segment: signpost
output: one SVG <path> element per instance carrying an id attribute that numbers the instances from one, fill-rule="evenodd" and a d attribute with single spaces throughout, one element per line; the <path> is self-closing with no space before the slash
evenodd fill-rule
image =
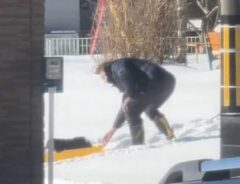
<path id="1" fill-rule="evenodd" d="M 44 90 L 49 93 L 49 131 L 48 152 L 48 184 L 53 184 L 54 174 L 53 164 L 54 162 L 54 93 L 63 91 L 63 58 L 59 57 L 46 57 L 44 65 L 44 81 L 43 86 L 44 84 Z"/>

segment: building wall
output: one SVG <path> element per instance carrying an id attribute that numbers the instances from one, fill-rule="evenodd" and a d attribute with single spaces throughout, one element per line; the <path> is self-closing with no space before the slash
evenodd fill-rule
<path id="1" fill-rule="evenodd" d="M 93 21 L 95 10 L 97 6 L 97 0 L 93 0 L 89 1 L 85 0 L 81 0 L 80 3 L 80 36 L 82 37 L 86 37 L 90 36 L 91 29 L 92 27 Z"/>
<path id="2" fill-rule="evenodd" d="M 92 25 L 92 14 L 93 14 L 90 4 L 89 6 L 84 8 L 80 8 L 80 35 L 82 37 L 88 36 L 90 32 Z"/>
<path id="3" fill-rule="evenodd" d="M 51 31 L 56 30 L 73 30 L 79 33 L 80 29 L 80 7 L 79 0 L 45 0 L 45 32 L 48 33 Z"/>
<path id="4" fill-rule="evenodd" d="M 43 0 L 1 0 L 0 3 L 0 128 L 0 184 L 43 184 L 43 95 L 41 89 L 41 66 L 43 54 L 43 40 L 44 29 L 43 25 L 44 11 Z"/>

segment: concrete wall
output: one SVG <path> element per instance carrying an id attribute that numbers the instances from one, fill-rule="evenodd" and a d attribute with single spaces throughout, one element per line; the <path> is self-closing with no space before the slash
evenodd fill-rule
<path id="1" fill-rule="evenodd" d="M 79 34 L 80 28 L 80 9 L 79 0 L 45 0 L 45 30 L 47 33 L 52 30 L 74 30 L 78 32 Z"/>
<path id="2" fill-rule="evenodd" d="M 43 0 L 1 0 L 0 3 L 0 128 L 0 184 L 43 184 L 43 96 L 41 90 L 41 65 L 43 54 L 43 37 L 44 29 L 43 25 L 44 11 Z"/>

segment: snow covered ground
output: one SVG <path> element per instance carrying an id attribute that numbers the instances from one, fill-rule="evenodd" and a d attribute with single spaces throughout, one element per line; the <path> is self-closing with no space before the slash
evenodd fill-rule
<path id="1" fill-rule="evenodd" d="M 146 145 L 140 146 L 129 146 L 131 140 L 129 134 L 128 126 L 124 125 L 116 134 L 107 147 L 104 153 L 96 154 L 81 158 L 59 162 L 54 165 L 55 184 L 156 184 L 172 166 L 179 162 L 198 159 L 207 158 L 218 159 L 220 148 L 219 137 L 220 119 L 219 115 L 220 105 L 220 72 L 218 68 L 218 61 L 215 61 L 213 71 L 209 71 L 209 66 L 205 55 L 200 56 L 199 63 L 196 63 L 194 55 L 188 57 L 188 65 L 164 65 L 164 67 L 175 75 L 177 79 L 177 83 L 175 91 L 172 96 L 160 110 L 166 115 L 175 131 L 177 139 L 172 143 L 167 142 L 163 136 L 159 133 L 151 121 L 149 121 L 143 114 L 146 138 Z M 103 135 L 108 131 L 111 126 L 120 105 L 121 95 L 118 90 L 109 85 L 104 83 L 97 75 L 93 74 L 95 64 L 89 55 L 79 57 L 64 57 L 64 63 L 65 67 L 64 72 L 64 92 L 55 95 L 55 138 L 70 138 L 84 136 L 95 144 L 101 144 Z M 48 138 L 48 96 L 46 93 L 45 98 L 45 145 Z"/>

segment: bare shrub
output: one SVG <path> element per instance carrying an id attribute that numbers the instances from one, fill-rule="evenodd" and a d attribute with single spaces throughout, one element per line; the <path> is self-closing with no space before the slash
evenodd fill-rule
<path id="1" fill-rule="evenodd" d="M 105 61 L 107 61 L 118 58 L 127 57 L 135 57 L 154 60 L 156 62 L 161 63 L 166 59 L 176 54 L 178 48 L 179 42 L 177 31 L 178 30 L 177 7 L 176 0 L 118 0 L 120 1 L 112 0 L 108 0 L 107 3 L 105 20 L 102 27 L 100 35 L 100 48 Z"/>

